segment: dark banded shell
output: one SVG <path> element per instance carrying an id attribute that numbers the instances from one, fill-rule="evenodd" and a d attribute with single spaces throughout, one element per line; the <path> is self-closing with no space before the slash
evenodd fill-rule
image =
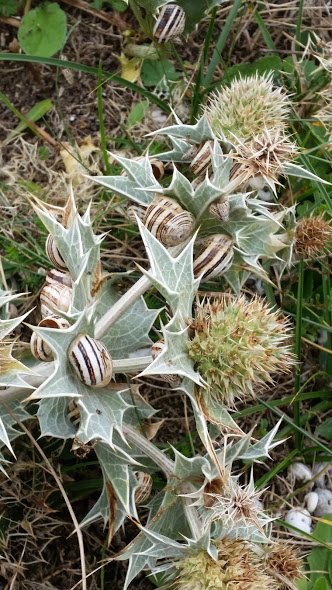
<path id="1" fill-rule="evenodd" d="M 142 221 L 143 221 L 146 211 L 146 207 L 143 206 L 135 203 L 129 205 L 126 210 L 126 217 L 133 225 L 137 225 L 137 221 L 136 216 Z"/>
<path id="2" fill-rule="evenodd" d="M 166 43 L 180 35 L 184 31 L 185 25 L 185 13 L 183 9 L 175 4 L 166 4 L 161 9 L 153 29 L 153 37 L 160 43 Z"/>
<path id="3" fill-rule="evenodd" d="M 72 287 L 72 278 L 69 272 L 55 268 L 50 270 L 49 270 L 46 276 L 46 284 L 62 284 L 70 288 Z"/>
<path id="4" fill-rule="evenodd" d="M 58 284 L 46 284 L 42 290 L 40 294 L 41 312 L 43 318 L 54 314 L 54 312 L 59 311 L 67 312 L 69 308 L 71 302 L 72 294 L 72 289 L 64 285 L 59 283 Z"/>
<path id="5" fill-rule="evenodd" d="M 53 237 L 50 233 L 46 241 L 45 248 L 46 253 L 49 259 L 54 266 L 59 269 L 67 269 L 67 265 L 59 251 Z"/>
<path id="6" fill-rule="evenodd" d="M 146 211 L 143 221 L 146 228 L 166 247 L 174 246 L 184 241 L 189 237 L 193 230 L 195 225 L 195 219 L 191 213 L 183 210 L 179 204 L 172 199 L 161 197 L 157 197 L 149 206 Z"/>
<path id="7" fill-rule="evenodd" d="M 161 180 L 161 179 L 164 175 L 164 164 L 159 160 L 155 158 L 151 158 L 153 159 L 150 159 L 150 162 L 152 169 L 153 174 L 157 181 Z"/>
<path id="8" fill-rule="evenodd" d="M 69 347 L 67 355 L 70 363 L 79 379 L 86 385 L 95 388 L 100 388 L 104 387 L 110 382 L 112 375 L 112 360 L 106 348 L 101 342 L 94 339 L 87 335 L 79 334 L 73 341 Z"/>
<path id="9" fill-rule="evenodd" d="M 145 472 L 136 472 L 136 478 L 140 486 L 136 488 L 134 498 L 136 504 L 140 504 L 147 500 L 151 494 L 152 486 L 152 479 L 151 475 Z"/>
<path id="10" fill-rule="evenodd" d="M 228 195 L 218 202 L 211 205 L 209 209 L 210 213 L 215 217 L 219 219 L 224 222 L 228 222 L 229 220 L 230 207 Z"/>
<path id="11" fill-rule="evenodd" d="M 224 274 L 231 267 L 233 259 L 233 240 L 227 235 L 221 234 L 217 234 L 207 239 L 205 243 L 204 248 L 194 260 L 194 274 L 195 278 L 201 277 L 201 280 L 205 280 L 220 276 Z"/>
<path id="12" fill-rule="evenodd" d="M 213 140 L 209 140 L 202 143 L 199 147 L 197 153 L 190 164 L 189 168 L 195 175 L 199 175 L 206 171 L 209 166 L 210 166 L 211 162 L 211 152 L 213 148 Z"/>
<path id="13" fill-rule="evenodd" d="M 35 358 L 41 361 L 47 362 L 53 360 L 53 354 L 51 349 L 42 338 L 41 336 L 34 332 L 31 337 L 30 346 L 31 352 Z M 40 327 L 44 327 L 54 329 L 67 329 L 70 325 L 68 321 L 60 316 L 52 315 L 41 320 L 38 325 Z"/>

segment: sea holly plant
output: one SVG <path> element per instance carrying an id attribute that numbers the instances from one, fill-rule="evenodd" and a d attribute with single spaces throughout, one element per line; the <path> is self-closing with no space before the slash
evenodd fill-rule
<path id="1" fill-rule="evenodd" d="M 99 520 L 109 527 L 109 540 L 128 517 L 137 524 L 138 536 L 113 559 L 130 561 L 124 588 L 144 569 L 164 577 L 164 586 L 186 590 L 258 588 L 295 589 L 295 580 L 301 576 L 300 563 L 291 548 L 274 542 L 271 517 L 263 511 L 260 492 L 255 488 L 253 464 L 268 456 L 277 443 L 273 441 L 279 424 L 258 441 L 240 429 L 231 414 L 238 401 L 251 400 L 264 384 L 271 385 L 274 376 L 289 371 L 295 361 L 290 344 L 290 321 L 257 297 L 248 298 L 238 293 L 249 271 L 267 277 L 262 260 L 288 265 L 297 234 L 293 209 L 284 210 L 276 203 L 269 206 L 259 198 L 258 189 L 264 179 L 274 191 L 281 176 L 288 174 L 279 143 L 276 158 L 272 146 L 261 151 L 265 166 L 243 165 L 244 147 L 259 142 L 277 130 L 286 143 L 286 106 L 276 108 L 276 100 L 287 101 L 281 92 L 275 93 L 269 76 L 253 80 L 262 86 L 259 96 L 264 124 L 243 134 L 230 123 L 231 114 L 240 122 L 237 112 L 228 111 L 228 124 L 217 128 L 208 111 L 193 125 L 184 125 L 179 121 L 159 133 L 169 137 L 174 147 L 155 158 L 130 159 L 114 155 L 123 168 L 122 175 L 95 178 L 97 182 L 129 200 L 125 214 L 137 223 L 150 268 L 141 270 L 142 277 L 129 287 L 130 275 L 109 275 L 103 271 L 100 246 L 104 236 L 94 234 L 90 208 L 80 215 L 72 193 L 63 209 L 31 197 L 31 205 L 49 232 L 45 250 L 54 267 L 48 274 L 40 296 L 41 322 L 31 328 L 31 358 L 17 361 L 11 352 L 15 338 L 10 334 L 25 317 L 9 319 L 7 305 L 13 294 L 1 293 L 1 382 L 0 401 L 8 403 L 1 414 L 0 431 L 5 461 L 11 440 L 17 435 L 14 418 L 29 419 L 36 405 L 41 435 L 73 440 L 73 452 L 86 456 L 93 448 L 102 469 L 103 487 L 99 499 L 82 521 L 82 527 Z M 186 395 L 191 404 L 201 445 L 198 454 L 187 458 L 175 448 L 165 454 L 149 437 L 147 427 L 156 410 L 144 400 L 134 378 L 139 375 L 161 378 Z M 161 310 L 149 309 L 142 295 L 153 287 L 164 301 L 166 310 L 158 324 L 159 338 L 151 331 Z M 214 279 L 222 289 L 218 276 L 223 276 L 232 288 L 211 299 L 201 297 L 202 282 Z M 151 473 L 162 472 L 165 486 L 157 494 L 151 493 Z M 137 505 L 150 497 L 147 521 L 142 525 Z M 243 479 L 233 467 L 244 461 L 249 478 Z M 243 101 L 237 107 L 246 111 L 245 122 L 250 121 L 251 102 Z M 291 162 L 292 170 L 305 177 L 306 171 Z M 171 168 L 164 181 L 162 161 Z M 121 295 L 115 286 L 121 277 Z M 260 160 L 256 150 L 253 161 Z"/>

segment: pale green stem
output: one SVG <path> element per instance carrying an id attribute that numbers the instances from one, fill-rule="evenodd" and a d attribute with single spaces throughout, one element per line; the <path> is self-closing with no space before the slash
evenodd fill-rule
<path id="1" fill-rule="evenodd" d="M 142 371 L 148 367 L 151 363 L 153 361 L 152 356 L 141 357 L 124 359 L 117 359 L 113 360 L 113 369 L 114 373 L 137 373 Z"/>

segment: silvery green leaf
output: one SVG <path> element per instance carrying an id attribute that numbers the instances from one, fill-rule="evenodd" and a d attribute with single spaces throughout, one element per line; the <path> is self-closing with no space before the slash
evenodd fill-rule
<path id="1" fill-rule="evenodd" d="M 230 429 L 238 433 L 242 431 L 241 430 L 233 419 L 231 415 L 228 411 L 227 407 L 222 404 L 217 402 L 212 396 L 207 407 L 206 403 L 203 407 L 203 401 L 201 409 L 202 409 L 206 418 L 211 422 L 216 425 Z"/>
<path id="2" fill-rule="evenodd" d="M 34 374 L 33 371 L 18 360 L 12 356 L 13 343 L 8 341 L 4 343 L 4 339 L 31 313 L 31 310 L 23 315 L 12 319 L 0 319 L 0 386 L 3 387 L 13 386 L 22 387 L 30 387 L 23 379 L 20 375 L 29 374 Z M 3 291 L 0 300 L 0 308 L 2 304 L 5 318 L 7 316 L 6 309 L 5 310 L 7 303 L 15 299 L 17 296 Z"/>
<path id="3" fill-rule="evenodd" d="M 227 272 L 223 274 L 223 277 L 228 283 L 232 289 L 236 294 L 240 294 L 242 287 L 251 274 L 250 271 L 241 270 L 241 268 L 237 268 L 236 264 L 233 264 L 231 268 Z M 234 260 L 236 257 L 234 255 Z"/>
<path id="4" fill-rule="evenodd" d="M 194 413 L 195 420 L 197 431 L 205 447 L 205 448 L 209 448 L 211 443 L 210 439 L 206 420 L 204 416 L 197 403 L 195 392 L 195 384 L 191 379 L 185 378 L 182 382 L 181 386 L 179 389 L 185 393 L 189 398 L 191 402 Z"/>
<path id="5" fill-rule="evenodd" d="M 265 435 L 262 439 L 253 445 L 248 448 L 244 453 L 239 455 L 239 458 L 243 460 L 251 460 L 253 461 L 258 459 L 267 457 L 270 458 L 269 453 L 273 448 L 283 443 L 284 440 L 273 441 L 276 434 L 282 421 L 282 419 L 278 421 L 278 422 L 270 432 Z"/>
<path id="6" fill-rule="evenodd" d="M 148 346 L 152 344 L 149 334 L 156 318 L 161 310 L 148 308 L 142 296 L 126 311 L 110 329 L 103 338 L 102 341 L 107 348 L 114 359 L 127 358 L 131 352 L 135 351 L 141 347 Z M 98 305 L 96 316 L 96 320 L 103 316 L 116 302 L 120 297 L 107 283 L 103 288 Z"/>
<path id="7" fill-rule="evenodd" d="M 124 457 L 120 454 L 114 451 L 108 446 L 102 443 L 98 443 L 95 449 L 96 454 L 102 467 L 104 473 L 107 480 L 111 482 L 114 491 L 118 501 L 122 506 L 127 514 L 132 516 L 138 518 L 135 504 L 131 490 L 137 488 L 137 480 L 132 470 L 129 466 L 130 459 Z"/>
<path id="8" fill-rule="evenodd" d="M 112 190 L 118 194 L 143 205 L 148 205 L 153 199 L 153 192 L 143 190 L 149 188 L 152 190 L 161 188 L 159 184 L 154 177 L 148 155 L 139 160 L 125 158 L 111 154 L 123 167 L 128 176 L 102 176 L 92 177 L 92 179 L 103 186 Z"/>
<path id="9" fill-rule="evenodd" d="M 105 528 L 109 522 L 111 517 L 107 484 L 107 479 L 104 475 L 104 483 L 102 492 L 100 496 L 97 501 L 88 513 L 80 523 L 80 527 L 82 528 L 91 524 L 98 521 L 102 520 Z M 116 532 L 124 522 L 126 514 L 120 503 L 117 507 L 117 511 L 115 519 L 114 528 L 114 532 Z"/>
<path id="10" fill-rule="evenodd" d="M 148 134 L 148 136 L 161 135 L 165 135 L 181 139 L 190 143 L 199 144 L 206 140 L 213 140 L 215 136 L 205 115 L 199 119 L 197 123 L 193 125 L 179 124 L 169 126 L 155 131 Z"/>
<path id="11" fill-rule="evenodd" d="M 191 146 L 189 142 L 174 137 L 170 137 L 171 142 L 173 146 L 173 149 L 165 152 L 159 153 L 156 156 L 158 159 L 164 162 L 189 162 L 191 159 L 182 159 L 188 151 Z"/>
<path id="12" fill-rule="evenodd" d="M 318 176 L 305 169 L 300 166 L 290 162 L 289 162 L 283 165 L 283 172 L 288 175 L 292 175 L 297 177 L 315 181 L 320 182 L 324 184 L 332 184 L 329 182 L 324 180 Z"/>
<path id="13" fill-rule="evenodd" d="M 41 399 L 39 403 L 38 416 L 42 436 L 51 436 L 63 439 L 74 438 L 76 434 L 77 429 L 68 417 L 69 410 L 68 409 L 68 405 L 70 400 L 66 397 L 56 397 L 54 398 L 47 398 Z"/>
<path id="14" fill-rule="evenodd" d="M 190 206 L 194 195 L 194 189 L 193 189 L 190 181 L 174 166 L 173 173 L 171 183 L 168 187 L 161 187 L 158 192 L 167 197 L 174 198 L 186 209 L 191 212 Z"/>
<path id="15" fill-rule="evenodd" d="M 15 457 L 10 441 L 23 434 L 14 418 L 9 414 L 4 406 L 0 403 L 0 446 L 5 445 Z M 7 406 L 16 417 L 22 422 L 29 419 L 31 420 L 33 416 L 25 410 L 23 402 L 19 400 L 12 400 L 7 402 Z M 8 462 L 4 458 L 0 457 L 0 461 Z M 3 471 L 0 464 L 0 469 Z"/>
<path id="16" fill-rule="evenodd" d="M 252 431 L 251 431 L 237 441 L 237 442 L 233 443 L 233 441 L 228 442 L 226 448 L 226 456 L 223 450 L 219 452 L 217 450 L 217 455 L 220 459 L 225 461 L 225 465 L 231 465 L 238 457 L 243 455 L 248 450 L 250 443 L 252 435 Z"/>
<path id="17" fill-rule="evenodd" d="M 145 245 L 151 268 L 149 271 L 141 270 L 151 281 L 166 300 L 170 306 L 174 314 L 178 313 L 178 318 L 182 318 L 182 326 L 187 325 L 184 323 L 192 314 L 192 301 L 199 284 L 199 280 L 194 278 L 193 271 L 193 247 L 195 235 L 177 257 L 173 257 L 169 251 L 139 222 L 139 226 L 142 238 Z"/>
<path id="18" fill-rule="evenodd" d="M 199 456 L 194 457 L 190 458 L 186 457 L 180 453 L 177 449 L 173 448 L 175 456 L 175 465 L 174 472 L 175 476 L 181 480 L 191 479 L 197 477 L 202 477 L 202 473 L 211 473 L 211 465 L 207 458 Z"/>

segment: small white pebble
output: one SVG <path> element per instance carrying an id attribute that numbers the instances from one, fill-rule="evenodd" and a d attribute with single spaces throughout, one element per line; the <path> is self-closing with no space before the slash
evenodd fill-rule
<path id="1" fill-rule="evenodd" d="M 318 330 L 318 332 L 319 336 L 317 340 L 318 344 L 323 345 L 324 345 L 327 343 L 328 339 L 328 332 L 325 330 Z"/>
<path id="2" fill-rule="evenodd" d="M 314 476 L 324 469 L 327 469 L 320 476 L 315 479 L 315 485 L 319 488 L 324 488 L 331 489 L 332 477 L 332 466 L 327 462 L 317 462 L 313 467 L 312 471 Z"/>
<path id="3" fill-rule="evenodd" d="M 292 509 L 288 511 L 285 518 L 285 522 L 297 528 L 306 533 L 311 533 L 312 529 L 312 520 L 310 514 L 308 510 L 301 507 L 297 509 Z M 295 534 L 300 534 L 295 531 L 291 531 Z"/>
<path id="4" fill-rule="evenodd" d="M 72 115 L 69 117 L 69 121 L 71 122 L 74 122 L 76 119 L 76 115 Z"/>
<path id="5" fill-rule="evenodd" d="M 305 482 L 310 480 L 311 478 L 312 480 L 312 473 L 309 467 L 306 465 L 302 463 L 296 462 L 291 465 L 288 469 L 288 473 L 292 476 L 297 480 Z"/>
<path id="6" fill-rule="evenodd" d="M 156 108 L 151 111 L 151 117 L 154 121 L 157 124 L 161 126 L 162 125 L 166 122 L 167 118 L 167 115 L 161 109 L 157 108 Z"/>
<path id="7" fill-rule="evenodd" d="M 309 492 L 305 497 L 304 499 L 306 503 L 307 509 L 310 513 L 313 513 L 315 510 L 318 504 L 318 499 L 319 501 L 318 494 L 315 492 Z"/>
<path id="8" fill-rule="evenodd" d="M 317 518 L 332 513 L 332 493 L 330 490 L 326 489 L 317 488 L 315 491 L 318 497 L 318 502 L 314 514 Z"/>
<path id="9" fill-rule="evenodd" d="M 258 195 L 261 200 L 268 202 L 272 202 L 274 199 L 272 194 L 270 190 L 266 189 L 262 190 L 259 190 Z"/>

